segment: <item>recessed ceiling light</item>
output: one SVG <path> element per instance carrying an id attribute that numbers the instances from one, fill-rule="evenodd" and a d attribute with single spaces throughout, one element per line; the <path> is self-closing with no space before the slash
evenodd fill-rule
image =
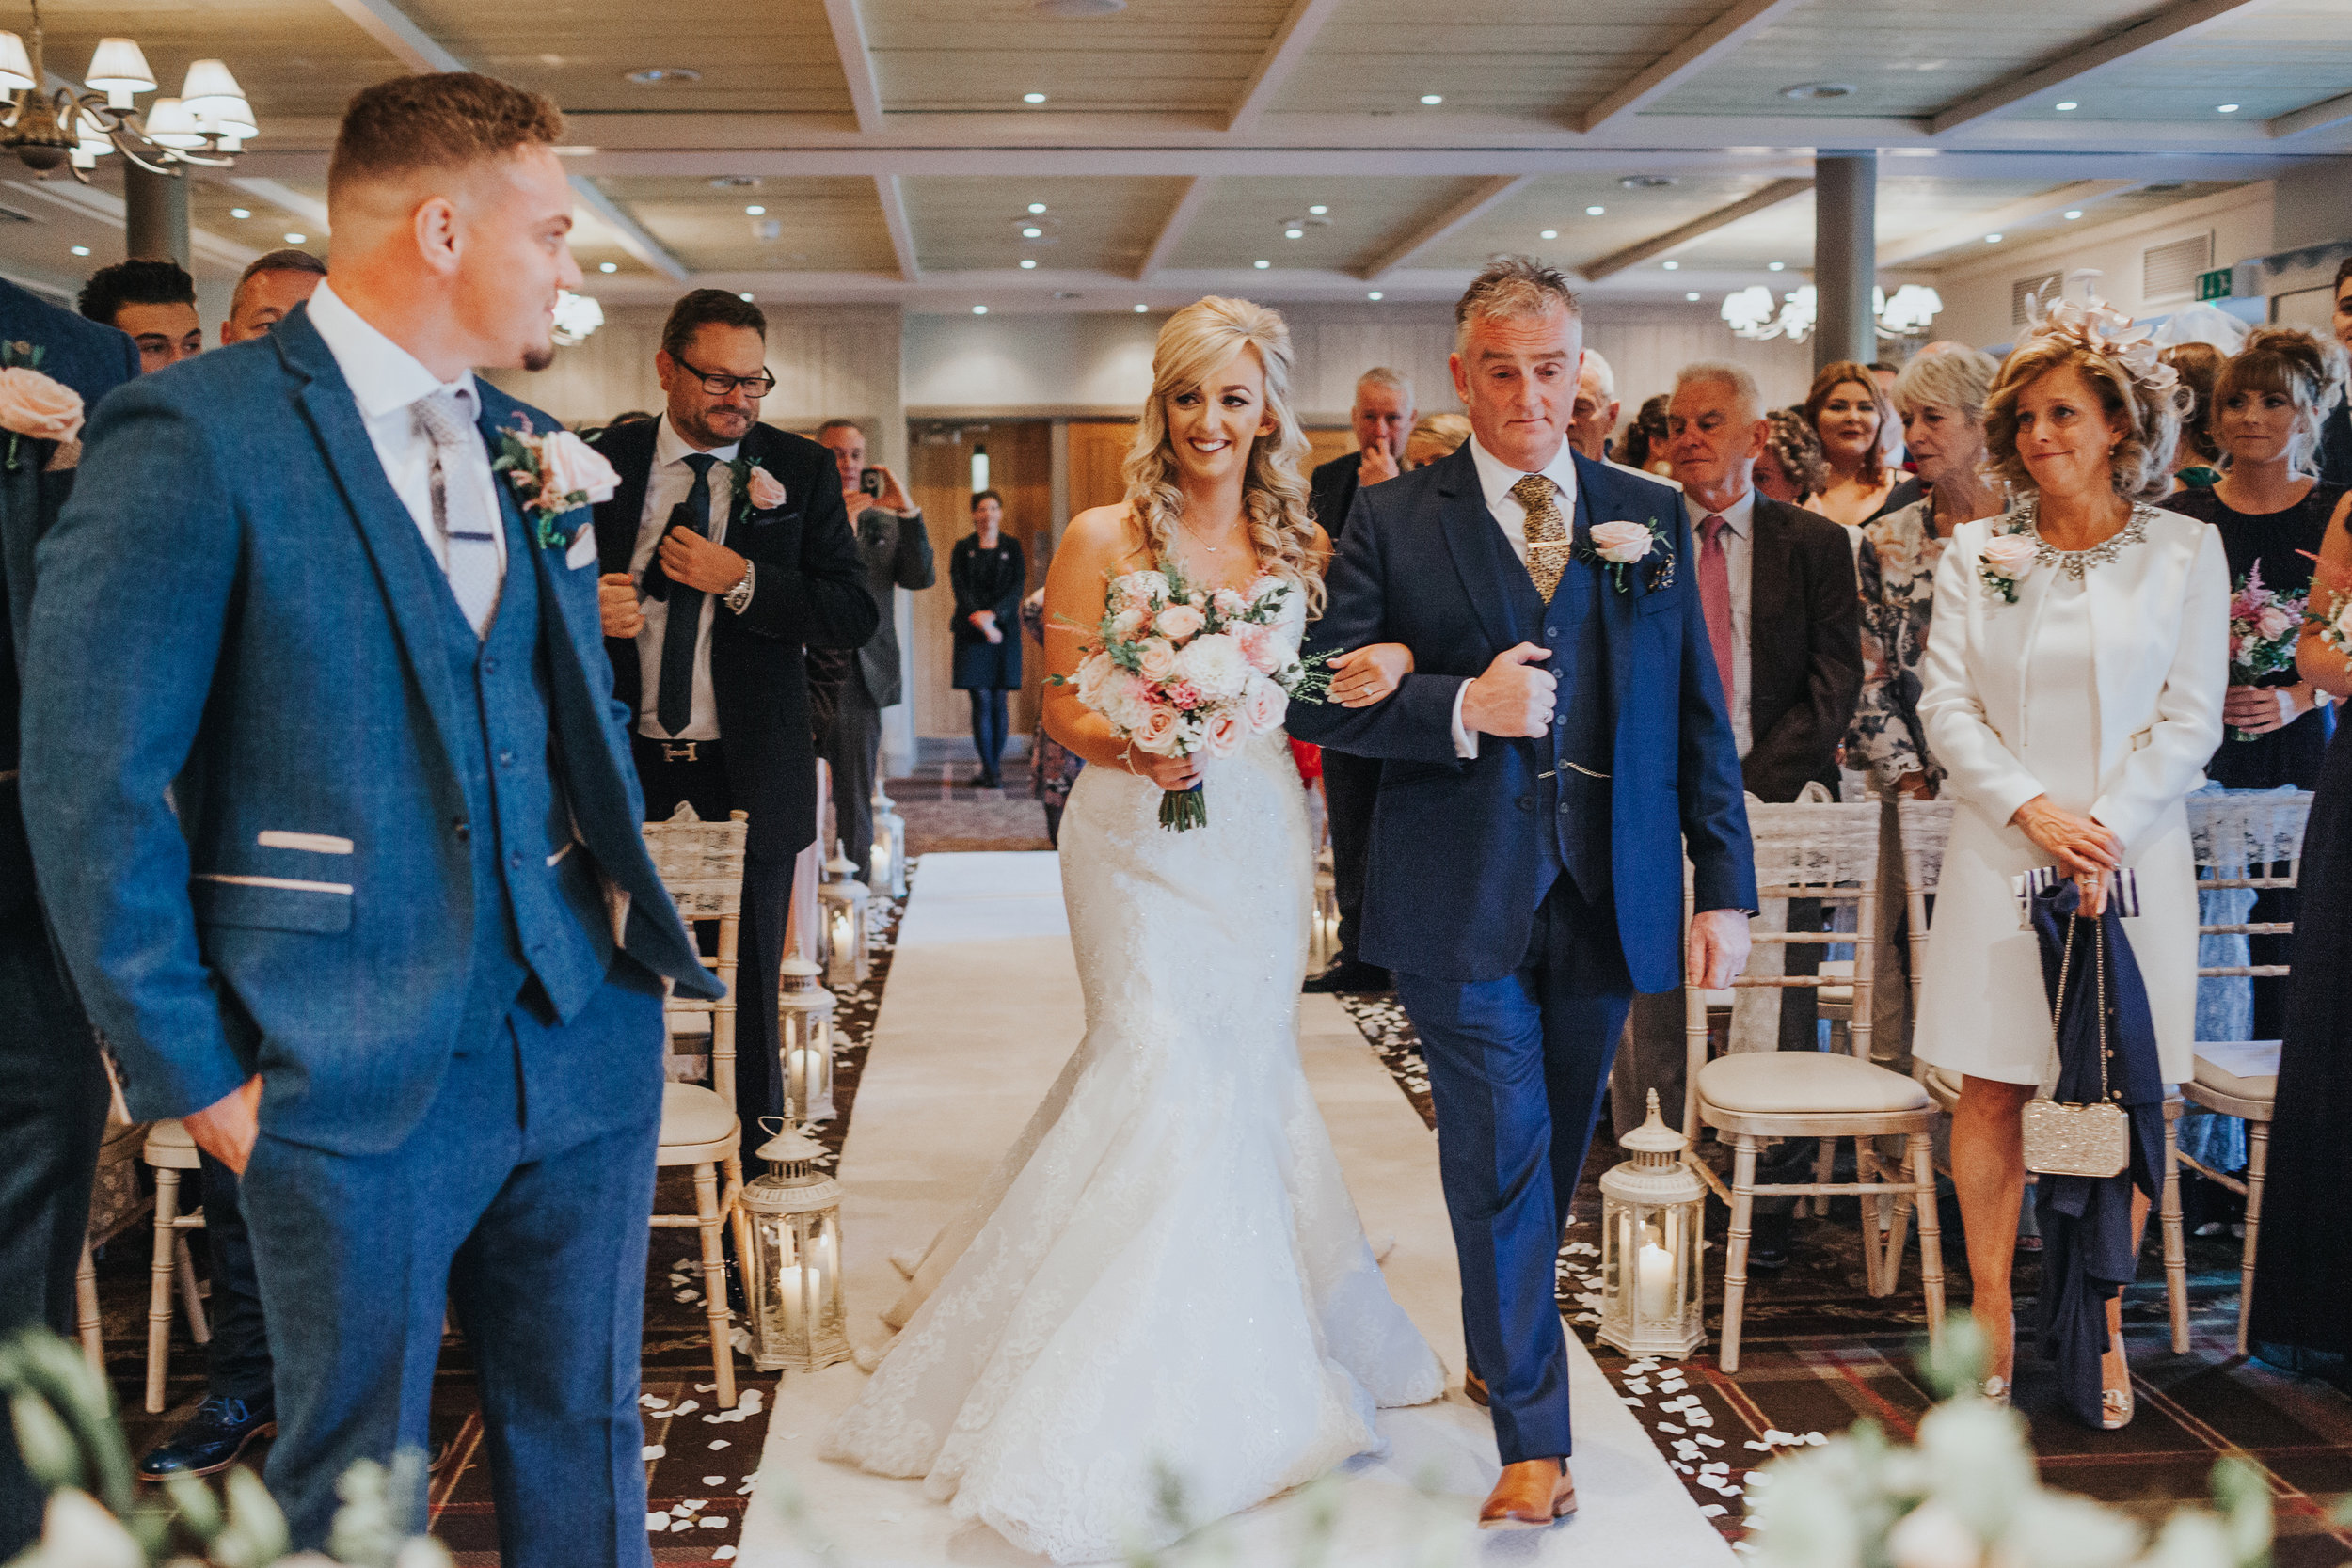
<path id="1" fill-rule="evenodd" d="M 1687 292 L 1684 297 L 1686 301 L 1694 302 L 1700 300 L 1702 296 L 1700 293 L 1696 292 Z"/>
<path id="2" fill-rule="evenodd" d="M 1036 260 L 1025 258 L 1021 260 L 1019 264 L 1022 270 L 1034 270 L 1037 265 Z"/>
<path id="3" fill-rule="evenodd" d="M 1284 233 L 1286 238 L 1295 240 L 1303 237 L 1303 230 L 1296 228 L 1285 229 Z"/>
<path id="4" fill-rule="evenodd" d="M 1137 303 L 1133 309 L 1135 313 L 1147 313 L 1149 309 L 1148 304 L 1143 303 Z"/>
<path id="5" fill-rule="evenodd" d="M 617 263 L 609 261 L 599 263 L 599 272 L 606 274 L 617 273 L 618 268 Z"/>
<path id="6" fill-rule="evenodd" d="M 77 245 L 70 247 L 72 255 L 78 257 L 86 257 L 91 254 L 90 247 L 85 245 Z"/>
<path id="7" fill-rule="evenodd" d="M 1125 8 L 1128 0 L 1034 0 L 1033 9 L 1041 14 L 1058 18 L 1083 19 L 1116 14 Z"/>
<path id="8" fill-rule="evenodd" d="M 2076 101 L 2064 101 L 2057 103 L 2054 107 L 2060 112 L 2071 112 L 2075 110 L 2080 106 Z"/>
<path id="9" fill-rule="evenodd" d="M 307 243 L 307 236 L 299 232 L 289 231 L 283 236 L 285 243 L 291 245 L 299 245 Z"/>
<path id="10" fill-rule="evenodd" d="M 2071 221 L 2080 219 L 2084 214 L 2082 209 L 2067 210 L 2063 214 L 2064 219 Z"/>
<path id="11" fill-rule="evenodd" d="M 1585 210 L 1586 215 L 1593 216 L 1604 215 L 1605 207 L 1598 205 L 1590 205 Z"/>
<path id="12" fill-rule="evenodd" d="M 652 67 L 626 72 L 626 79 L 635 85 L 659 85 L 674 83 L 691 83 L 701 80 L 701 71 L 688 68 Z"/>
<path id="13" fill-rule="evenodd" d="M 1047 204 L 1042 202 L 1032 202 L 1027 205 L 1027 212 L 1034 215 L 1045 214 L 1048 210 Z"/>
<path id="14" fill-rule="evenodd" d="M 972 313 L 976 315 L 986 315 L 989 311 L 989 308 L 984 305 L 977 305 L 972 308 Z"/>
<path id="15" fill-rule="evenodd" d="M 2238 112 L 2240 105 L 2236 103 L 2225 103 L 2217 106 L 2217 112 L 2226 114 Z"/>
<path id="16" fill-rule="evenodd" d="M 1036 239 L 1042 237 L 1043 229 L 1031 225 L 1022 227 L 1021 233 L 1024 238 Z"/>
<path id="17" fill-rule="evenodd" d="M 1044 103 L 1047 100 L 1045 93 L 1035 91 L 1023 94 L 1023 102 L 1031 104 Z"/>
<path id="18" fill-rule="evenodd" d="M 1253 267 L 1258 270 L 1264 270 L 1269 269 L 1271 264 L 1270 260 L 1264 259 L 1259 259 L 1253 261 Z"/>
<path id="19" fill-rule="evenodd" d="M 1539 231 L 1539 238 L 1549 241 L 1557 239 L 1559 232 L 1555 230 L 1548 229 Z"/>
<path id="20" fill-rule="evenodd" d="M 1816 101 L 1840 98 L 1853 94 L 1857 89 L 1851 84 L 1825 81 L 1793 85 L 1780 89 L 1782 97 L 1801 101 Z"/>
<path id="21" fill-rule="evenodd" d="M 1421 95 L 1419 101 L 1422 105 L 1435 106 L 1443 103 L 1442 95 L 1432 93 Z"/>
<path id="22" fill-rule="evenodd" d="M 1778 272 L 1785 270 L 1786 263 L 1778 261 L 1768 263 L 1768 271 Z"/>
<path id="23" fill-rule="evenodd" d="M 242 207 L 230 208 L 230 214 L 233 218 L 242 220 L 250 218 L 252 214 L 249 209 Z"/>
<path id="24" fill-rule="evenodd" d="M 755 295 L 750 292 L 742 292 L 738 295 L 740 299 L 746 302 L 753 302 Z"/>
<path id="25" fill-rule="evenodd" d="M 1672 271 L 1678 270 L 1679 266 L 1679 262 L 1675 261 L 1668 261 L 1662 263 L 1663 270 Z"/>
<path id="26" fill-rule="evenodd" d="M 1321 204 L 1310 205 L 1308 211 L 1311 215 L 1326 215 L 1328 212 L 1328 205 Z"/>
<path id="27" fill-rule="evenodd" d="M 1382 291 L 1369 291 L 1366 297 L 1372 301 L 1381 301 L 1384 296 Z"/>
<path id="28" fill-rule="evenodd" d="M 1985 243 L 1992 244 L 2001 243 L 2003 237 L 2003 233 L 1994 232 L 1984 235 Z"/>
<path id="29" fill-rule="evenodd" d="M 744 211 L 747 215 L 757 216 L 764 215 L 767 210 L 763 204 L 749 204 L 745 206 Z"/>

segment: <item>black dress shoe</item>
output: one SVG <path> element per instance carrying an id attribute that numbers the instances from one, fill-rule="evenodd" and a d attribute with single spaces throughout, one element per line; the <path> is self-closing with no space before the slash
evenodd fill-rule
<path id="1" fill-rule="evenodd" d="M 178 1472 L 207 1478 L 229 1468 L 255 1440 L 276 1433 L 274 1409 L 268 1404 L 257 1406 L 238 1399 L 208 1398 L 174 1435 L 141 1460 L 138 1468 L 141 1479 L 155 1481 Z"/>
<path id="2" fill-rule="evenodd" d="M 1392 990 L 1392 979 L 1389 970 L 1354 959 L 1335 960 L 1323 971 L 1305 979 L 1302 989 L 1306 993 L 1384 992 Z"/>
<path id="3" fill-rule="evenodd" d="M 1771 1273 L 1784 1269 L 1790 1260 L 1793 1214 L 1756 1214 L 1752 1220 L 1752 1230 L 1747 1261 L 1750 1269 Z"/>

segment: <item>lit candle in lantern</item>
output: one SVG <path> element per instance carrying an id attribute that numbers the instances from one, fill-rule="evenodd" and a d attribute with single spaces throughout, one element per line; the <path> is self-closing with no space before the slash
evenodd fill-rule
<path id="1" fill-rule="evenodd" d="M 1641 1318 L 1655 1322 L 1667 1321 L 1672 1308 L 1674 1287 L 1674 1260 L 1668 1250 L 1653 1242 L 1645 1241 L 1639 1250 L 1636 1261 L 1637 1310 Z"/>
<path id="2" fill-rule="evenodd" d="M 805 1271 L 798 1265 L 785 1265 L 778 1271 L 778 1295 L 787 1334 L 797 1336 L 801 1334 L 807 1316 L 804 1306 Z"/>

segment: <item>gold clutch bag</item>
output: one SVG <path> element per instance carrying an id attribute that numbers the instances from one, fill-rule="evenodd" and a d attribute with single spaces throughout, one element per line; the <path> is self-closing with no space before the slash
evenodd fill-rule
<path id="1" fill-rule="evenodd" d="M 2093 923 L 2101 1099 L 2093 1102 L 2078 1104 L 2039 1100 L 2028 1102 L 2022 1115 L 2025 1168 L 2039 1175 L 2111 1179 L 2125 1170 L 2130 1159 L 2130 1123 L 2126 1112 L 2109 1098 L 2106 1064 L 2109 1053 L 2104 978 L 2104 944 Z M 2074 933 L 2081 920 L 2070 921 L 2058 990 L 2062 999 L 2071 962 Z M 2058 1021 L 2055 1006 L 2052 1022 L 2055 1034 Z"/>

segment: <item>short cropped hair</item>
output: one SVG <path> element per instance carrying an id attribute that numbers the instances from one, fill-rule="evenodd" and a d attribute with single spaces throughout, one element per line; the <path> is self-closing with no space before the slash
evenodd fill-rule
<path id="1" fill-rule="evenodd" d="M 1684 386 L 1695 383 L 1714 384 L 1730 388 L 1741 401 L 1752 419 L 1761 419 L 1764 414 L 1764 404 L 1760 389 L 1753 375 L 1741 366 L 1726 361 L 1701 361 L 1684 366 L 1677 372 L 1675 386 L 1677 394 Z"/>
<path id="2" fill-rule="evenodd" d="M 564 118 L 554 103 L 546 96 L 481 73 L 454 71 L 396 76 L 358 92 L 346 107 L 328 166 L 329 203 L 351 180 L 378 180 L 423 169 L 454 169 L 500 157 L 527 147 L 552 146 L 563 140 Z"/>
<path id="3" fill-rule="evenodd" d="M 77 298 L 77 309 L 84 317 L 111 326 L 118 313 L 123 306 L 184 304 L 194 307 L 198 302 L 192 275 L 172 261 L 134 259 L 101 268 L 90 276 Z"/>
<path id="4" fill-rule="evenodd" d="M 976 511 L 984 500 L 995 499 L 1001 511 L 1004 505 L 1003 496 L 997 490 L 991 488 L 973 492 L 968 508 Z"/>
<path id="5" fill-rule="evenodd" d="M 2044 333 L 2027 339 L 2009 355 L 1988 396 L 1984 419 L 1990 470 L 2020 491 L 2033 493 L 2039 489 L 2018 451 L 2017 400 L 2025 390 L 2046 375 L 2071 367 L 2080 372 L 2121 436 L 2112 454 L 2112 486 L 2123 499 L 2155 501 L 2170 492 L 2173 457 L 2182 417 L 2191 404 L 2191 393 L 2177 381 L 2162 390 L 2151 386 L 2105 347 L 2091 347 L 2071 334 Z"/>
<path id="6" fill-rule="evenodd" d="M 676 359 L 703 326 L 714 325 L 751 329 L 765 338 L 766 318 L 757 306 L 734 292 L 707 288 L 691 291 L 676 301 L 663 326 L 660 347 Z"/>
<path id="7" fill-rule="evenodd" d="M 818 428 L 815 435 L 819 441 L 824 435 L 838 429 L 848 429 L 857 431 L 863 438 L 865 433 L 861 424 L 855 420 L 844 417 L 835 417 L 825 420 Z"/>
<path id="8" fill-rule="evenodd" d="M 1542 318 L 1559 309 L 1579 317 L 1581 309 L 1565 274 L 1526 255 L 1499 257 L 1479 273 L 1455 305 L 1456 353 L 1465 346 L 1470 323 L 1479 320 Z"/>
<path id="9" fill-rule="evenodd" d="M 270 251 L 252 261 L 242 272 L 232 293 L 230 313 L 233 316 L 240 306 L 247 284 L 258 276 L 271 272 L 292 272 L 325 277 L 327 274 L 326 263 L 310 252 L 297 248 L 289 247 Z"/>
<path id="10" fill-rule="evenodd" d="M 1942 407 L 1956 411 L 1973 422 L 1980 421 L 1985 402 L 2000 364 L 1990 355 L 1971 348 L 1953 348 L 1914 357 L 1899 373 L 1892 392 L 1899 408 Z"/>
<path id="11" fill-rule="evenodd" d="M 1399 393 L 1409 408 L 1414 403 L 1414 390 L 1410 378 L 1402 372 L 1387 366 L 1375 366 L 1366 371 L 1357 378 L 1356 388 L 1359 393 L 1366 387 L 1377 387 Z"/>

